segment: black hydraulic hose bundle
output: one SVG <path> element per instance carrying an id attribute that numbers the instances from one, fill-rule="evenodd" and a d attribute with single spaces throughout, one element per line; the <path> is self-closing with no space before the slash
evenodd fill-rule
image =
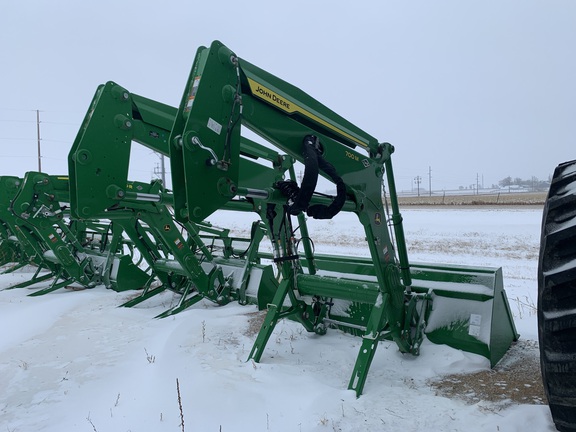
<path id="1" fill-rule="evenodd" d="M 315 219 L 330 219 L 340 212 L 346 200 L 346 186 L 333 165 L 322 157 L 320 143 L 318 138 L 312 135 L 307 135 L 303 141 L 303 152 L 305 171 L 300 187 L 292 180 L 277 182 L 276 186 L 283 194 L 289 198 L 288 203 L 288 210 L 290 214 L 296 215 L 305 210 L 309 216 Z M 310 206 L 309 205 L 317 183 L 318 175 L 320 170 L 330 177 L 336 185 L 337 191 L 337 195 L 329 205 L 317 204 Z"/>

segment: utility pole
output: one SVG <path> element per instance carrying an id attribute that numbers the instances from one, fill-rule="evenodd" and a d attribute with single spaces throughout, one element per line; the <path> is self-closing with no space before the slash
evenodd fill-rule
<path id="1" fill-rule="evenodd" d="M 154 174 L 158 175 L 159 173 L 161 181 L 164 187 L 166 187 L 165 168 L 165 164 L 164 155 L 157 153 L 160 159 L 161 163 L 160 167 L 156 166 L 154 169 Z"/>
<path id="2" fill-rule="evenodd" d="M 416 176 L 414 180 L 417 185 L 417 191 L 418 197 L 420 196 L 419 187 L 420 184 L 422 179 L 420 176 Z"/>
<path id="3" fill-rule="evenodd" d="M 429 171 L 428 175 L 429 179 L 429 195 L 430 197 L 432 193 L 431 178 L 431 166 L 429 166 Z"/>
<path id="4" fill-rule="evenodd" d="M 37 124 L 37 143 L 38 163 L 38 171 L 42 173 L 41 164 L 41 147 L 40 140 L 41 142 L 40 133 L 40 123 L 39 110 L 36 110 Z"/>
<path id="5" fill-rule="evenodd" d="M 479 192 L 479 175 L 477 172 L 476 185 L 476 193 L 478 196 Z"/>
<path id="6" fill-rule="evenodd" d="M 165 189 L 166 187 L 166 183 L 165 172 L 166 174 L 165 165 L 165 159 L 164 155 L 161 155 L 161 174 L 162 184 Z"/>

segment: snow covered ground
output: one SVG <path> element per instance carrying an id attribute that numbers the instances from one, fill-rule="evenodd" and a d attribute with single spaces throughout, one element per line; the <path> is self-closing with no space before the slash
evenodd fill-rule
<path id="1" fill-rule="evenodd" d="M 41 297 L 27 297 L 31 289 L 5 290 L 0 292 L 0 432 L 72 431 L 76 432 L 175 431 L 200 432 L 269 431 L 288 432 L 321 431 L 555 431 L 547 405 L 499 404 L 481 400 L 471 404 L 458 397 L 438 396 L 428 380 L 459 372 L 468 373 L 489 369 L 485 358 L 424 341 L 419 358 L 400 354 L 392 343 L 380 343 L 363 395 L 358 400 L 353 392 L 346 390 L 361 339 L 333 331 L 324 336 L 308 335 L 296 322 L 280 322 L 259 364 L 246 361 L 256 334 L 250 322 L 258 317 L 255 307 L 232 304 L 222 307 L 203 302 L 176 316 L 160 320 L 152 318 L 178 300 L 169 292 L 131 309 L 115 307 L 135 294 L 114 292 L 100 287 L 82 291 L 60 290 Z M 536 313 L 536 275 L 541 209 L 406 209 L 402 211 L 411 261 L 503 267 L 505 286 L 522 340 L 537 340 Z M 311 221 L 311 230 L 317 251 L 365 255 L 363 231 L 352 215 L 340 215 L 330 221 Z M 242 231 L 250 229 L 245 219 L 218 214 L 211 221 Z M 24 271 L 0 277 L 0 289 L 32 276 Z"/>

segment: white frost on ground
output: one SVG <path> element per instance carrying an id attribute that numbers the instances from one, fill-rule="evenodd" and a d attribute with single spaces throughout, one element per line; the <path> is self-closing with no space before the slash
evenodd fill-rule
<path id="1" fill-rule="evenodd" d="M 176 383 L 178 379 L 185 431 L 219 432 L 248 431 L 468 431 L 555 431 L 546 405 L 514 405 L 505 409 L 485 401 L 468 406 L 462 400 L 436 396 L 426 380 L 444 374 L 488 369 L 485 358 L 424 341 L 419 358 L 400 354 L 393 343 L 381 343 L 371 368 L 363 397 L 357 398 L 347 387 L 361 339 L 330 330 L 326 336 L 308 335 L 296 322 L 279 322 L 260 363 L 245 362 L 256 335 L 247 332 L 255 307 L 235 304 L 219 307 L 204 301 L 176 316 L 160 320 L 152 318 L 178 301 L 170 292 L 130 309 L 115 307 L 133 295 L 97 288 L 76 292 L 62 290 L 40 297 L 27 297 L 31 289 L 0 291 L 0 432 L 72 431 L 77 432 L 182 431 Z M 524 339 L 536 340 L 536 272 L 541 210 L 426 210 L 403 210 L 409 255 L 413 261 L 503 267 L 505 285 L 519 331 Z M 331 220 L 311 223 L 317 251 L 365 255 L 363 231 L 350 214 Z M 217 215 L 214 221 L 241 231 L 245 229 L 237 217 Z M 32 275 L 28 272 L 0 276 L 0 289 Z"/>

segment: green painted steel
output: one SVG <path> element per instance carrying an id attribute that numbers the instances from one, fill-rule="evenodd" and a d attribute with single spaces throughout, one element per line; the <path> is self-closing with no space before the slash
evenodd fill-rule
<path id="1" fill-rule="evenodd" d="M 12 216 L 15 229 L 24 236 L 24 241 L 34 249 L 35 257 L 40 260 L 39 265 L 50 270 L 54 279 L 51 286 L 33 294 L 40 295 L 73 283 L 77 283 L 85 287 L 93 287 L 103 282 L 107 288 L 118 290 L 139 289 L 147 279 L 147 275 L 133 263 L 131 257 L 123 254 L 124 243 L 121 230 L 113 229 L 110 223 L 69 221 L 66 212 L 69 195 L 69 184 L 67 176 L 52 176 L 37 172 L 28 172 L 18 184 L 18 189 L 13 191 L 8 208 Z"/>
<path id="2" fill-rule="evenodd" d="M 0 176 L 0 219 L 5 230 L 8 240 L 15 244 L 19 252 L 17 264 L 7 269 L 2 273 L 9 273 L 27 265 L 37 266 L 38 270 L 33 277 L 30 283 L 26 282 L 12 286 L 14 287 L 27 286 L 43 280 L 39 280 L 39 274 L 41 270 L 45 270 L 49 272 L 50 277 L 54 276 L 58 270 L 56 265 L 43 259 L 43 249 L 31 230 L 26 226 L 19 225 L 20 220 L 10 209 L 11 203 L 16 196 L 21 186 L 23 179 L 11 176 Z"/>
<path id="3" fill-rule="evenodd" d="M 363 340 L 348 387 L 361 395 L 379 340 L 393 340 L 401 352 L 417 354 L 425 332 L 429 339 L 487 356 L 494 365 L 517 336 L 502 286 L 502 271 L 409 265 L 401 217 L 396 195 L 391 157 L 395 147 L 380 142 L 297 88 L 239 57 L 216 40 L 209 48 L 201 47 L 198 51 L 178 111 L 170 139 L 170 155 L 173 180 L 175 217 L 182 221 L 206 219 L 216 210 L 226 208 L 258 212 L 273 246 L 272 258 L 280 278 L 278 289 L 268 308 L 267 316 L 249 357 L 259 362 L 278 319 L 290 318 L 301 322 L 307 330 L 323 334 L 328 326 L 335 326 L 362 336 Z M 304 210 L 310 217 L 329 218 L 340 210 L 354 212 L 364 228 L 370 258 L 366 261 L 342 258 L 327 259 L 314 255 L 310 245 L 305 246 L 304 256 L 300 258 L 291 216 L 298 216 L 298 223 L 306 233 Z M 300 188 L 295 182 L 276 183 L 262 179 L 251 184 L 252 190 L 241 183 L 245 173 L 238 147 L 243 126 L 254 132 L 288 157 L 304 164 L 306 169 Z M 339 192 L 332 200 L 312 196 L 318 173 L 333 182 Z M 388 182 L 392 212 L 389 216 L 382 201 L 384 177 Z M 336 263 L 338 277 L 326 276 L 330 263 Z M 451 312 L 453 306 L 466 311 L 459 315 Z M 397 244 L 392 242 L 391 227 Z"/>
<path id="4" fill-rule="evenodd" d="M 0 267 L 3 267 L 11 263 L 14 264 L 18 263 L 21 259 L 22 252 L 20 249 L 20 244 L 7 223 L 0 219 Z M 2 201 L 0 196 L 0 205 L 3 205 Z"/>
<path id="5" fill-rule="evenodd" d="M 16 245 L 14 241 L 12 241 L 8 238 L 4 238 L 0 240 L 0 267 L 6 266 L 6 265 L 11 263 L 15 263 L 19 261 L 19 256 L 20 254 L 18 249 L 18 245 Z"/>
<path id="6" fill-rule="evenodd" d="M 189 221 L 200 222 L 236 195 L 239 174 L 240 136 L 239 122 L 241 101 L 237 99 L 240 83 L 237 74 L 238 68 L 231 51 L 216 41 L 210 49 L 199 48 L 186 85 L 170 137 L 170 159 L 173 176 L 178 178 L 184 187 L 175 189 L 175 215 L 178 220 L 184 222 Z M 194 207 L 189 207 L 188 203 L 194 203 Z"/>
<path id="7" fill-rule="evenodd" d="M 70 183 L 70 201 L 72 214 L 75 218 L 86 219 L 94 217 L 101 205 L 99 200 L 106 200 L 105 207 L 110 207 L 125 194 L 128 181 L 128 165 L 132 141 L 145 143 L 148 147 L 162 154 L 167 154 L 168 143 L 171 121 L 175 114 L 174 108 L 130 93 L 115 83 L 109 82 L 98 88 L 79 132 L 72 146 L 68 159 L 69 176 L 75 180 Z M 102 190 L 107 193 L 102 196 Z"/>
<path id="8" fill-rule="evenodd" d="M 120 225 L 139 251 L 151 270 L 149 282 L 140 297 L 127 302 L 124 306 L 133 306 L 167 289 L 181 293 L 180 304 L 160 315 L 166 316 L 179 312 L 204 297 L 221 305 L 233 300 L 246 301 L 246 288 L 248 281 L 257 279 L 262 272 L 262 296 L 255 295 L 255 302 L 267 297 L 265 293 L 275 289 L 276 284 L 270 284 L 269 271 L 258 268 L 254 251 L 241 258 L 239 266 L 232 260 L 228 263 L 215 263 L 215 258 L 203 242 L 201 234 L 206 227 L 187 218 L 174 220 L 171 209 L 178 195 L 165 190 L 157 180 L 149 184 L 128 181 L 129 149 L 133 141 L 165 154 L 167 149 L 158 147 L 158 136 L 167 137 L 170 122 L 177 124 L 176 109 L 161 105 L 156 107 L 154 102 L 131 93 L 110 82 L 97 90 L 84 124 L 70 152 L 69 162 L 72 215 L 81 219 L 98 218 L 109 219 Z M 294 159 L 284 157 L 269 149 L 248 139 L 235 143 L 234 157 L 242 154 L 243 159 L 229 171 L 242 170 L 243 176 L 240 182 L 246 195 L 256 194 L 254 187 L 263 183 L 273 183 L 282 178 Z M 112 121 L 124 115 L 126 104 L 133 107 L 132 117 L 120 124 Z M 232 277 L 223 275 L 223 270 L 228 264 L 235 268 Z M 262 237 L 251 240 L 249 250 L 256 251 Z M 196 190 L 204 190 L 197 185 L 206 183 L 204 178 L 196 178 Z M 157 131 L 149 134 L 133 134 L 135 130 Z M 152 288 L 153 279 L 160 280 L 160 286 Z M 107 120 L 107 130 L 104 134 L 102 119 Z M 109 155 L 114 153 L 112 165 Z M 242 267 L 242 272 L 237 272 L 236 267 Z M 241 192 L 229 190 L 225 193 Z"/>
<path id="9" fill-rule="evenodd" d="M 425 334 L 432 342 L 446 344 L 456 348 L 482 355 L 488 358 L 493 366 L 499 361 L 508 349 L 511 341 L 519 338 L 505 294 L 501 268 L 494 268 L 416 263 L 411 263 L 410 268 L 413 292 L 427 295 L 431 301 L 432 309 L 424 311 L 424 318 L 426 323 Z M 317 255 L 314 260 L 320 275 L 326 277 L 325 281 L 315 281 L 312 289 L 307 287 L 306 276 L 301 276 L 304 280 L 304 285 L 299 281 L 299 290 L 316 291 L 317 295 L 329 296 L 350 301 L 349 307 L 345 308 L 340 305 L 338 313 L 331 314 L 329 319 L 344 331 L 355 333 L 357 328 L 365 325 L 366 307 L 357 303 L 373 303 L 379 294 L 371 260 L 367 258 L 354 258 L 326 255 Z"/>
<path id="10" fill-rule="evenodd" d="M 180 312 L 204 298 L 222 305 L 230 301 L 255 304 L 268 312 L 249 357 L 260 362 L 278 321 L 287 317 L 301 323 L 306 330 L 322 336 L 330 328 L 337 328 L 363 338 L 348 385 L 358 395 L 362 394 L 379 341 L 392 340 L 402 353 L 418 355 L 423 338 L 486 356 L 494 366 L 517 336 L 503 286 L 501 270 L 433 264 L 416 264 L 409 261 L 394 180 L 391 144 L 379 141 L 298 88 L 244 60 L 220 42 L 215 40 L 210 47 L 199 47 L 177 109 L 131 93 L 112 81 L 99 87 L 69 154 L 71 216 L 78 221 L 105 218 L 118 225 L 149 267 L 142 295 L 124 305 L 133 306 L 167 289 L 181 293 L 180 303 L 159 317 Z M 315 254 L 305 216 L 328 220 L 340 211 L 354 213 L 366 236 L 366 259 Z M 159 182 L 141 183 L 128 181 L 129 153 L 133 141 L 169 156 L 173 191 L 167 191 Z M 209 225 L 210 215 L 219 210 L 251 212 L 255 219 L 249 239 L 238 239 Z M 336 196 L 322 196 L 314 192 L 319 176 L 335 184 Z M 242 136 L 246 128 L 266 142 L 265 146 Z M 304 164 L 304 176 L 298 184 L 293 164 Z M 383 181 L 390 195 L 390 214 L 383 199 Z M 273 253 L 263 253 L 259 246 L 267 237 Z"/>

